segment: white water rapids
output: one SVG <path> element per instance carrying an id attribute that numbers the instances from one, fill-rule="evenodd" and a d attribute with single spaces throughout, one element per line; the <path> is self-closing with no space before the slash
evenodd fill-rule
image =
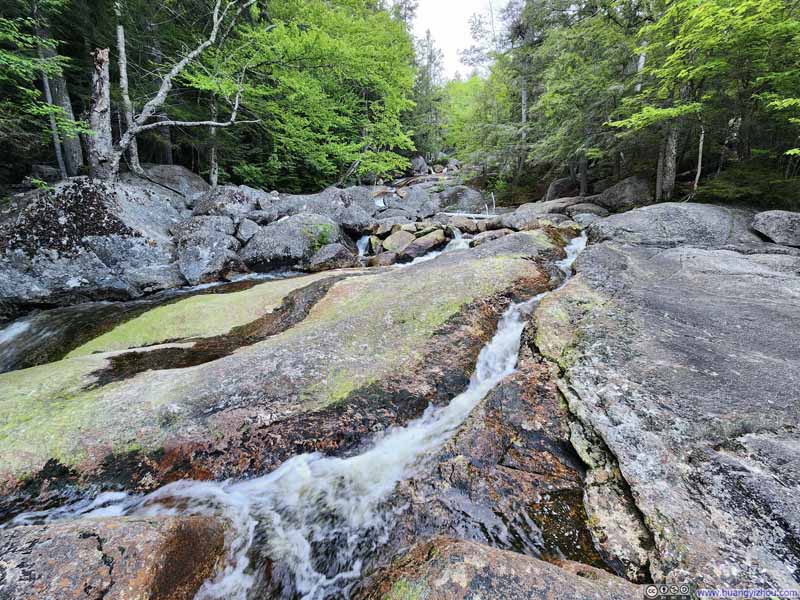
<path id="1" fill-rule="evenodd" d="M 305 454 L 290 459 L 272 473 L 253 480 L 233 482 L 207 482 L 181 481 L 164 487 L 143 498 L 115 492 L 45 513 L 27 513 L 16 518 L 11 525 L 79 517 L 140 516 L 187 514 L 221 516 L 230 522 L 227 563 L 223 571 L 199 590 L 197 600 L 245 599 L 257 583 L 250 557 L 266 557 L 289 568 L 297 594 L 305 600 L 346 597 L 361 575 L 364 559 L 386 542 L 393 516 L 384 509 L 398 482 L 413 476 L 423 459 L 447 440 L 488 393 L 516 369 L 521 336 L 527 317 L 546 293 L 510 307 L 503 316 L 492 340 L 482 349 L 468 388 L 444 407 L 429 407 L 421 417 L 404 427 L 386 431 L 366 452 L 347 458 L 326 457 L 320 454 Z M 584 236 L 574 239 L 567 248 L 567 258 L 558 264 L 568 277 L 577 254 L 586 246 Z"/>

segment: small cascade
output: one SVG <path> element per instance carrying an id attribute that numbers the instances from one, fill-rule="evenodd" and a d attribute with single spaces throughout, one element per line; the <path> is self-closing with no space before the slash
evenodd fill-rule
<path id="1" fill-rule="evenodd" d="M 456 228 L 452 228 L 453 234 L 453 239 L 441 250 L 430 252 L 427 254 L 417 258 L 403 266 L 410 266 L 424 262 L 430 261 L 447 252 L 466 249 L 470 248 L 470 240 L 463 237 L 461 231 Z"/>
<path id="2" fill-rule="evenodd" d="M 402 428 L 394 428 L 379 436 L 365 453 L 346 458 L 327 457 L 318 453 L 295 456 L 264 477 L 239 482 L 206 482 L 182 481 L 170 484 L 145 497 L 113 492 L 51 511 L 19 515 L 10 525 L 16 525 L 81 517 L 188 515 L 213 515 L 227 519 L 230 525 L 227 565 L 215 578 L 205 583 L 197 595 L 197 600 L 246 599 L 257 584 L 257 570 L 250 560 L 257 556 L 285 566 L 290 571 L 293 589 L 285 591 L 287 597 L 308 600 L 348 597 L 367 563 L 387 541 L 394 517 L 385 505 L 399 482 L 414 476 L 424 463 L 424 459 L 448 440 L 465 421 L 473 409 L 501 381 L 515 372 L 522 334 L 527 318 L 548 291 L 506 309 L 493 338 L 481 351 L 467 389 L 444 407 L 429 407 L 421 417 Z M 565 259 L 558 264 L 568 278 L 574 261 L 587 242 L 584 236 L 570 242 Z M 457 236 L 448 246 L 460 246 L 469 241 Z"/>
<path id="3" fill-rule="evenodd" d="M 370 239 L 370 235 L 365 235 L 360 238 L 357 242 L 358 256 L 362 258 L 366 256 L 367 251 L 369 247 Z"/>

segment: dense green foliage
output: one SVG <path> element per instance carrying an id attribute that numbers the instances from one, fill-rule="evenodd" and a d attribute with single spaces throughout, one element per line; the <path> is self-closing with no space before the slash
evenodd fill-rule
<path id="1" fill-rule="evenodd" d="M 347 179 L 368 181 L 401 173 L 416 152 L 435 162 L 452 155 L 477 166 L 482 181 L 499 192 L 510 192 L 523 200 L 542 193 L 548 181 L 569 174 L 583 193 L 591 193 L 633 173 L 649 177 L 661 198 L 693 195 L 699 166 L 701 186 L 716 186 L 722 198 L 741 177 L 725 178 L 725 171 L 770 170 L 769 180 L 797 178 L 800 160 L 800 8 L 795 0 L 610 0 L 574 2 L 563 0 L 511 0 L 502 15 L 475 15 L 472 25 L 474 40 L 463 56 L 475 73 L 445 82 L 441 54 L 430 34 L 416 41 L 411 34 L 417 0 L 225 0 L 232 10 L 215 41 L 181 72 L 144 130 L 136 134 L 139 158 L 146 163 L 181 163 L 210 178 L 219 168 L 219 180 L 294 191 L 315 189 Z M 85 155 L 93 139 L 86 126 L 91 105 L 92 49 L 111 48 L 112 120 L 115 141 L 127 130 L 115 27 L 125 28 L 133 115 L 152 99 L 170 68 L 209 35 L 214 0 L 14 0 L 0 17 L 0 179 L 18 181 L 35 161 L 55 165 L 54 147 L 80 134 Z M 235 127 L 190 127 L 195 121 L 224 123 L 236 117 Z M 48 104 L 43 93 L 45 79 L 51 79 L 54 99 Z M 177 120 L 180 126 L 151 126 Z"/>
<path id="2" fill-rule="evenodd" d="M 216 146 L 221 179 L 289 190 L 310 189 L 334 183 L 347 172 L 355 176 L 402 172 L 414 145 L 400 117 L 412 108 L 411 96 L 414 79 L 414 45 L 403 16 L 375 0 L 273 0 L 255 3 L 237 20 L 235 27 L 188 66 L 176 82 L 156 118 L 187 121 L 226 120 L 239 100 L 237 120 L 248 123 L 213 131 L 208 128 L 156 128 L 136 136 L 142 162 L 180 162 L 208 174 L 212 146 Z M 49 45 L 64 54 L 45 63 L 52 74 L 64 74 L 78 118 L 86 116 L 90 103 L 91 48 L 111 48 L 111 81 L 117 82 L 114 2 L 66 0 L 52 16 L 52 42 L 39 37 L 34 22 L 25 15 L 34 10 L 33 0 L 19 3 L 14 12 L 0 22 L 0 61 L 17 60 L 17 68 L 0 81 L 4 88 L 17 91 L 3 96 L 14 110 L 2 110 L 3 136 L 29 140 L 27 152 L 3 159 L 23 164 L 53 154 L 45 119 L 39 118 L 34 128 L 21 124 L 22 115 L 42 114 L 44 104 L 36 73 L 43 68 L 36 56 L 37 45 Z M 213 0 L 168 1 L 163 3 L 123 0 L 120 20 L 127 34 L 128 74 L 135 111 L 154 95 L 166 70 L 208 35 Z M 116 84 L 111 91 L 115 111 L 121 111 Z M 122 120 L 118 115 L 111 120 L 116 130 Z"/>
<path id="3" fill-rule="evenodd" d="M 566 2 L 562 0 L 522 0 L 511 3 L 503 17 L 502 38 L 494 44 L 488 76 L 450 84 L 445 142 L 463 158 L 484 165 L 501 187 L 527 173 L 574 175 L 577 182 L 583 170 L 589 184 L 601 185 L 629 174 L 641 173 L 655 180 L 657 171 L 667 177 L 671 166 L 679 180 L 675 195 L 690 194 L 698 163 L 701 132 L 704 145 L 703 175 L 713 176 L 730 161 L 750 159 L 755 149 L 774 156 L 772 168 L 787 177 L 797 174 L 800 125 L 800 5 L 789 0 L 707 0 Z M 674 135 L 674 150 L 669 147 L 670 133 Z M 664 181 L 665 196 L 671 187 Z"/>

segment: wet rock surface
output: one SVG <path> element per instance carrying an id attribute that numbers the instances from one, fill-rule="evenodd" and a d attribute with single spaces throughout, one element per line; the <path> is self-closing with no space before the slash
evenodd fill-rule
<path id="1" fill-rule="evenodd" d="M 429 405 L 443 406 L 467 387 L 478 356 L 508 305 L 556 287 L 565 278 L 558 265 L 565 244 L 580 228 L 570 219 L 592 214 L 588 246 L 576 264 L 577 275 L 539 302 L 523 330 L 516 371 L 491 389 L 446 441 L 417 463 L 389 499 L 390 532 L 356 588 L 358 598 L 640 598 L 647 582 L 702 586 L 793 588 L 800 579 L 800 473 L 798 325 L 800 251 L 761 230 L 751 211 L 690 203 L 668 203 L 602 216 L 648 202 L 642 181 L 631 180 L 592 198 L 554 198 L 487 219 L 443 214 L 442 178 L 425 176 L 387 186 L 350 188 L 301 197 L 259 192 L 239 210 L 205 190 L 185 202 L 201 214 L 151 228 L 151 238 L 119 233 L 81 238 L 81 259 L 113 264 L 114 242 L 135 258 L 135 240 L 154 239 L 158 249 L 174 247 L 173 267 L 181 268 L 180 249 L 215 247 L 207 238 L 220 239 L 224 261 L 196 256 L 181 277 L 203 282 L 247 255 L 251 268 L 301 264 L 310 271 L 356 266 L 352 233 L 365 234 L 358 245 L 371 269 L 345 269 L 260 284 L 221 297 L 199 296 L 131 312 L 123 323 L 90 333 L 61 361 L 0 375 L 0 513 L 5 518 L 31 508 L 45 508 L 103 490 L 146 492 L 178 479 L 222 480 L 258 477 L 307 452 L 345 458 L 359 454 L 382 433 L 418 418 Z M 188 598 L 219 564 L 224 536 L 220 522 L 128 519 L 22 526 L 0 532 L 5 577 L 0 580 L 12 597 L 69 597 L 86 582 L 110 598 L 128 573 L 150 597 Z M 291 593 L 286 566 L 263 559 L 263 593 Z M 116 545 L 113 556 L 86 541 L 109 539 Z M 187 556 L 175 549 L 202 544 L 203 554 Z M 164 576 L 158 565 L 179 569 Z M 124 209 L 141 222 L 137 208 Z"/>
<path id="2" fill-rule="evenodd" d="M 554 565 L 523 555 L 465 541 L 438 537 L 417 546 L 385 572 L 378 575 L 371 591 L 356 596 L 361 600 L 403 600 L 410 599 L 461 600 L 469 598 L 501 598 L 511 600 L 633 600 L 640 599 L 643 593 L 639 587 L 587 566 L 566 561 Z"/>
<path id="3" fill-rule="evenodd" d="M 197 517 L 173 518 L 145 518 L 89 519 L 70 522 L 16 527 L 0 531 L 0 597 L 18 600 L 191 600 L 207 578 L 213 574 L 224 556 L 225 542 L 225 525 L 211 518 Z"/>
<path id="4" fill-rule="evenodd" d="M 800 257 L 770 253 L 770 245 L 753 242 L 747 213 L 713 206 L 668 203 L 608 218 L 591 225 L 590 235 L 600 243 L 590 246 L 577 263 L 578 275 L 563 289 L 546 300 L 537 312 L 537 347 L 564 370 L 562 392 L 579 425 L 572 434 L 574 444 L 606 492 L 587 496 L 587 511 L 593 514 L 607 547 L 633 546 L 631 518 L 636 512 L 655 543 L 652 552 L 643 547 L 638 554 L 656 581 L 695 582 L 712 587 L 793 587 L 800 581 L 797 460 L 800 371 L 796 350 Z M 621 492 L 629 498 L 629 516 L 603 503 L 605 498 Z"/>
<path id="5" fill-rule="evenodd" d="M 192 326 L 178 328 L 163 314 L 153 318 L 154 331 L 142 330 L 146 313 L 125 326 L 131 341 L 115 341 L 121 334 L 109 331 L 107 343 L 92 346 L 102 354 L 87 354 L 91 346 L 60 362 L 0 376 L 3 417 L 15 434 L 0 442 L 6 492 L 5 512 L 36 499 L 45 504 L 94 482 L 124 481 L 127 488 L 150 489 L 178 477 L 222 478 L 263 473 L 299 451 L 343 451 L 374 431 L 416 417 L 431 400 L 444 401 L 462 389 L 480 348 L 502 308 L 501 296 L 517 289 L 544 289 L 548 279 L 531 258 L 552 256 L 558 247 L 544 235 L 514 234 L 471 251 L 388 272 L 346 278 L 335 283 L 299 323 L 226 356 L 193 367 L 162 370 L 164 361 L 143 362 L 151 369 L 113 382 L 97 375 L 114 364 L 116 352 L 107 349 L 159 344 L 137 349 L 138 354 L 152 352 L 179 355 L 191 340 Z M 284 282 L 255 285 L 252 294 Z M 304 278 L 286 280 L 299 289 Z M 170 328 L 186 332 L 170 336 Z"/>

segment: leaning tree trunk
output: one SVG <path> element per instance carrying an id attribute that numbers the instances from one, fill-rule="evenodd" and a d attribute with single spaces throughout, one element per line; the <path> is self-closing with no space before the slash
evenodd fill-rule
<path id="1" fill-rule="evenodd" d="M 95 50 L 92 54 L 94 61 L 92 97 L 92 104 L 90 118 L 90 124 L 93 134 L 89 138 L 89 156 L 91 176 L 95 178 L 108 179 L 115 177 L 118 168 L 119 158 L 113 146 L 110 103 L 109 48 Z"/>
<path id="2" fill-rule="evenodd" d="M 66 169 L 69 176 L 76 176 L 80 174 L 84 164 L 84 160 L 83 151 L 79 135 L 65 135 L 62 139 Z M 54 76 L 51 81 L 51 85 L 54 103 L 62 108 L 67 119 L 71 121 L 75 121 L 75 117 L 66 81 L 63 76 Z"/>
<path id="3" fill-rule="evenodd" d="M 74 176 L 79 175 L 84 163 L 83 152 L 79 136 L 74 135 L 61 137 L 61 145 L 63 149 L 63 161 L 65 165 L 67 175 Z M 62 109 L 66 118 L 71 121 L 75 121 L 71 100 L 65 78 L 62 74 L 54 74 L 49 80 L 52 104 Z M 48 47 L 39 47 L 39 54 L 41 58 L 52 58 L 56 56 L 55 49 Z M 49 32 L 45 25 L 36 27 L 36 33 L 39 38 L 49 39 Z"/>
<path id="4" fill-rule="evenodd" d="M 120 88 L 126 127 L 129 131 L 134 127 L 133 106 L 130 98 L 127 68 L 127 60 L 125 34 L 124 26 L 121 21 L 122 17 L 120 2 L 115 2 L 115 10 L 117 21 L 116 31 L 118 51 L 118 59 L 120 82 Z M 137 140 L 134 136 L 127 149 L 131 170 L 138 174 L 144 173 L 139 161 Z"/>
<path id="5" fill-rule="evenodd" d="M 67 175 L 67 171 L 63 157 L 61 143 L 56 120 L 55 115 L 51 112 L 49 116 L 49 122 L 54 149 L 60 175 L 61 179 L 66 179 Z M 53 105 L 53 101 L 49 79 L 48 75 L 43 70 L 41 74 L 42 80 L 42 84 L 46 101 L 49 105 Z M 39 56 L 42 57 L 41 51 Z"/>
<path id="6" fill-rule="evenodd" d="M 703 159 L 705 136 L 705 128 L 703 123 L 701 121 L 700 128 L 700 134 L 698 152 L 698 157 L 697 170 L 694 182 L 693 189 L 693 193 L 696 193 L 698 189 L 701 177 L 703 165 Z"/>
<path id="7" fill-rule="evenodd" d="M 669 124 L 665 144 L 663 174 L 663 199 L 668 200 L 672 199 L 674 192 L 677 170 L 678 132 L 678 124 L 676 120 Z"/>

